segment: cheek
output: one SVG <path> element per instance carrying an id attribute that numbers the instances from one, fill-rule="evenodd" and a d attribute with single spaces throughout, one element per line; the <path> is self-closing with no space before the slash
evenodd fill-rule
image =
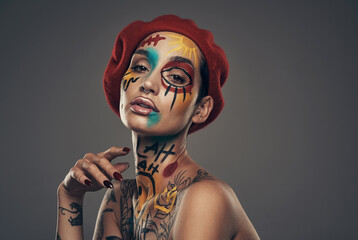
<path id="1" fill-rule="evenodd" d="M 162 87 L 166 90 L 164 96 L 167 97 L 172 97 L 172 101 L 170 109 L 172 111 L 173 107 L 181 112 L 186 110 L 186 109 L 190 104 L 192 102 L 193 96 L 193 92 L 192 92 L 194 85 L 194 83 L 191 84 L 183 88 L 184 87 L 177 87 L 173 85 L 168 85 L 162 77 L 161 80 Z"/>
<path id="2" fill-rule="evenodd" d="M 181 93 L 177 94 L 177 99 L 175 108 L 180 112 L 186 112 L 191 103 L 192 103 L 193 99 L 193 94 L 190 93 L 192 92 L 188 92 L 185 97 L 185 100 L 184 97 L 184 93 Z"/>
<path id="3" fill-rule="evenodd" d="M 122 90 L 127 91 L 131 84 L 137 82 L 137 81 L 140 77 L 138 76 L 130 70 L 127 70 L 127 71 L 124 75 L 122 79 L 122 84 L 120 85 L 122 85 L 121 89 L 124 89 Z"/>

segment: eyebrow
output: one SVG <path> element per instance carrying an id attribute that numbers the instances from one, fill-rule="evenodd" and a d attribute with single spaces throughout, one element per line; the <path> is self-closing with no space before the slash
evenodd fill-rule
<path id="1" fill-rule="evenodd" d="M 191 60 L 190 59 L 179 56 L 173 56 L 175 57 L 171 57 L 170 60 L 171 61 L 182 63 L 186 63 L 189 64 L 194 70 L 194 66 Z M 147 50 L 141 49 L 137 50 L 133 53 L 136 54 L 142 55 L 148 57 L 149 57 L 150 53 Z"/>
<path id="2" fill-rule="evenodd" d="M 177 56 L 173 56 L 175 57 L 171 57 L 170 60 L 171 61 L 183 63 L 187 63 L 188 64 L 194 69 L 194 66 L 191 60 L 183 57 Z"/>
<path id="3" fill-rule="evenodd" d="M 148 51 L 143 49 L 138 49 L 140 50 L 137 50 L 133 53 L 136 54 L 143 55 L 147 57 L 149 56 L 149 52 Z"/>

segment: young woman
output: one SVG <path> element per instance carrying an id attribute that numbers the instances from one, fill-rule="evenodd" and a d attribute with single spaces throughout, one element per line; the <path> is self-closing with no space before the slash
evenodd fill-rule
<path id="1" fill-rule="evenodd" d="M 128 163 L 110 164 L 114 158 L 128 154 L 131 150 L 126 147 L 112 147 L 104 152 L 87 154 L 75 164 L 58 188 L 58 216 L 57 239 L 82 239 L 82 206 L 85 192 L 98 190 L 104 187 L 109 188 L 100 207 L 95 232 L 94 239 L 198 239 L 258 239 L 258 235 L 250 222 L 233 191 L 227 184 L 210 174 L 191 158 L 186 148 L 187 135 L 204 127 L 217 117 L 223 106 L 221 88 L 227 78 L 228 65 L 224 52 L 214 42 L 210 32 L 198 28 L 192 20 L 185 20 L 173 15 L 165 15 L 157 18 L 150 22 L 134 22 L 121 31 L 116 40 L 111 59 L 104 75 L 104 86 L 107 99 L 113 111 L 120 116 L 124 125 L 132 131 L 133 150 L 136 173 L 136 179 L 123 181 L 121 173 L 129 167 Z M 112 184 L 111 179 L 119 180 Z"/>

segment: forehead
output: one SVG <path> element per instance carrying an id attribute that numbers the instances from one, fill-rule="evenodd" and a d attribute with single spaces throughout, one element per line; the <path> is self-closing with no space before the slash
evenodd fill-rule
<path id="1" fill-rule="evenodd" d="M 164 58 L 180 57 L 185 58 L 191 61 L 195 67 L 198 67 L 201 62 L 202 54 L 198 46 L 189 38 L 181 34 L 172 32 L 166 32 L 156 32 L 149 35 L 145 38 L 142 41 L 138 46 L 136 50 L 142 49 L 153 48 L 157 50 L 159 54 L 159 57 Z"/>

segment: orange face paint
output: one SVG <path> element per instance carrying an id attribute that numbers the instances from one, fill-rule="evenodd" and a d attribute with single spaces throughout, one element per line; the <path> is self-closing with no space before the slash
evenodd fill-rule
<path id="1" fill-rule="evenodd" d="M 183 101 L 185 101 L 186 94 L 189 93 L 191 94 L 191 91 L 194 85 L 193 78 L 194 80 L 194 71 L 191 65 L 187 63 L 183 62 L 175 61 L 169 61 L 163 68 L 161 72 L 161 76 L 162 87 L 166 88 L 165 97 L 169 91 L 174 93 L 173 101 L 171 106 L 171 110 L 175 102 L 178 93 L 183 95 Z"/>

